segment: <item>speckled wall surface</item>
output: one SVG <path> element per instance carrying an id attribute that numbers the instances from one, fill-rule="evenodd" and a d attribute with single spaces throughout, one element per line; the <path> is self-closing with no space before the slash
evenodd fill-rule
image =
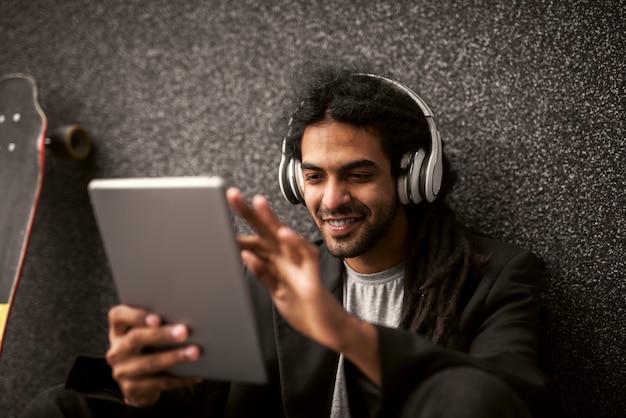
<path id="1" fill-rule="evenodd" d="M 468 223 L 492 235 L 535 251 L 546 263 L 548 275 L 544 297 L 550 314 L 545 333 L 551 372 L 563 391 L 569 414 L 574 417 L 611 417 L 626 411 L 626 347 L 626 228 L 624 178 L 626 167 L 625 55 L 626 6 L 625 2 L 576 1 L 322 1 L 87 1 L 2 0 L 0 7 L 0 74 L 23 71 L 39 80 L 41 101 L 52 126 L 76 122 L 90 129 L 97 148 L 89 163 L 64 162 L 49 156 L 46 178 L 22 281 L 0 364 L 0 416 L 14 417 L 39 390 L 62 381 L 76 354 L 102 354 L 106 347 L 106 310 L 117 301 L 86 193 L 87 182 L 95 177 L 219 174 L 248 193 L 266 193 L 287 222 L 306 234 L 315 234 L 302 208 L 293 208 L 281 200 L 275 178 L 286 92 L 292 70 L 309 57 L 338 56 L 347 61 L 366 60 L 415 88 L 431 105 L 451 158 L 461 175 L 451 201 Z"/>

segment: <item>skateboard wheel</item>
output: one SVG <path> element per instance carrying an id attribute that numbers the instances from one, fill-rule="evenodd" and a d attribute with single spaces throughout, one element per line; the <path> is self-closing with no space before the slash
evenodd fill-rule
<path id="1" fill-rule="evenodd" d="M 78 160 L 85 159 L 91 152 L 92 145 L 90 135 L 84 128 L 79 125 L 69 125 L 65 126 L 61 126 L 51 131 L 49 136 L 46 142 L 49 146 L 54 154 L 63 158 L 70 158 Z"/>

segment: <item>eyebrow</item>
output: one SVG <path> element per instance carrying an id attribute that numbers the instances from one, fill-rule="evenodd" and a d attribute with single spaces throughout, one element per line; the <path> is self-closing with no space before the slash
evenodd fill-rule
<path id="1" fill-rule="evenodd" d="M 375 168 L 379 167 L 377 163 L 373 161 L 366 159 L 359 159 L 361 160 L 356 160 L 345 164 L 340 167 L 338 171 L 344 171 L 351 170 L 357 168 L 367 168 L 365 167 Z M 310 163 L 302 162 L 301 164 L 301 168 L 304 169 L 316 171 L 325 171 L 322 168 Z"/>

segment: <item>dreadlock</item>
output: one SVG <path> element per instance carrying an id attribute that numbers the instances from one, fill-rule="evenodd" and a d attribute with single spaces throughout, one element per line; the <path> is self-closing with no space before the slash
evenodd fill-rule
<path id="1" fill-rule="evenodd" d="M 400 327 L 423 335 L 442 345 L 457 331 L 459 314 L 462 308 L 464 288 L 478 277 L 484 258 L 474 253 L 470 235 L 457 220 L 453 211 L 443 199 L 451 190 L 456 178 L 445 155 L 443 159 L 443 180 L 441 189 L 436 200 L 431 203 L 423 202 L 417 205 L 405 205 L 410 226 L 411 247 L 405 270 L 403 306 Z M 387 82 L 373 77 L 359 76 L 362 72 L 352 68 L 323 67 L 308 64 L 305 76 L 299 74 L 299 93 L 295 100 L 295 111 L 290 115 L 289 130 L 286 136 L 287 152 L 291 158 L 301 159 L 301 144 L 303 133 L 307 126 L 330 120 L 368 129 L 382 137 L 383 150 L 391 162 L 392 174 L 395 178 L 404 173 L 403 158 L 406 154 L 430 146 L 427 124 L 414 100 Z"/>

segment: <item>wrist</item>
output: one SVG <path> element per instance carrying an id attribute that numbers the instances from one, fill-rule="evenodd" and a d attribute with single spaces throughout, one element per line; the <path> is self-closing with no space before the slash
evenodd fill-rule
<path id="1" fill-rule="evenodd" d="M 372 324 L 362 320 L 350 314 L 347 321 L 345 330 L 342 334 L 340 351 L 348 361 L 352 363 L 358 368 L 373 382 L 379 386 L 381 381 L 380 372 L 380 366 L 378 336 L 378 329 Z"/>
<path id="2" fill-rule="evenodd" d="M 361 355 L 369 351 L 378 351 L 378 332 L 375 326 L 348 313 L 345 321 L 343 329 L 340 335 L 340 339 L 338 351 L 344 354 L 348 358 Z"/>

